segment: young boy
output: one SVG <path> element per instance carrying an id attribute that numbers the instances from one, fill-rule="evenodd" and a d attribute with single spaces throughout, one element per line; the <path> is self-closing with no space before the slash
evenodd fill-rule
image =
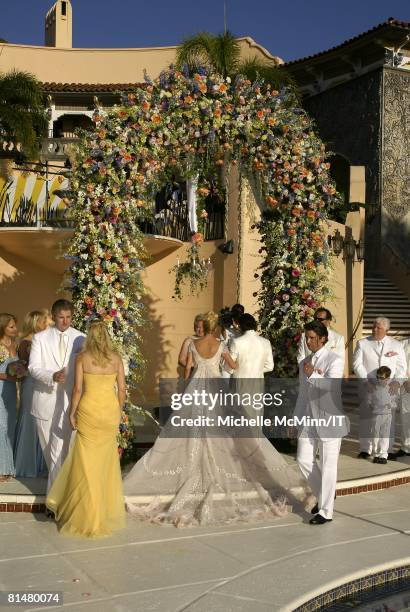
<path id="1" fill-rule="evenodd" d="M 373 438 L 373 442 L 374 456 L 373 463 L 387 464 L 387 460 L 390 442 L 390 438 L 394 429 L 392 426 L 392 420 L 395 416 L 395 410 L 398 404 L 398 393 L 392 394 L 392 390 L 390 386 L 391 369 L 386 366 L 380 366 L 376 373 L 376 380 L 370 384 L 368 395 L 369 410 L 371 414 L 371 434 Z"/>

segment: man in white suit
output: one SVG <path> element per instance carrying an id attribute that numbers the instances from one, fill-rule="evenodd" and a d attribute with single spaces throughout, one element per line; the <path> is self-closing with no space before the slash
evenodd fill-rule
<path id="1" fill-rule="evenodd" d="M 401 448 L 396 454 L 396 458 L 399 457 L 410 456 L 410 337 L 402 341 L 402 344 L 405 356 L 407 369 L 404 383 L 401 390 L 401 408 L 400 412 L 401 420 Z"/>
<path id="2" fill-rule="evenodd" d="M 73 306 L 70 301 L 60 299 L 53 304 L 51 312 L 55 325 L 39 333 L 35 334 L 33 338 L 28 369 L 34 380 L 34 387 L 31 414 L 35 417 L 38 434 L 46 463 L 49 471 L 48 486 L 49 489 L 68 451 L 72 432 L 67 413 L 74 381 L 74 373 L 75 357 L 81 348 L 85 335 L 71 326 Z"/>
<path id="3" fill-rule="evenodd" d="M 232 357 L 236 362 L 237 366 L 232 375 L 234 379 L 263 379 L 265 373 L 273 370 L 274 363 L 271 344 L 267 339 L 263 338 L 257 334 L 257 323 L 252 315 L 245 313 L 239 317 L 239 324 L 242 334 L 240 337 L 232 339 L 229 345 L 229 349 Z"/>
<path id="4" fill-rule="evenodd" d="M 328 330 L 320 321 L 312 321 L 305 326 L 305 335 L 310 354 L 302 360 L 299 366 L 299 393 L 294 413 L 294 417 L 309 417 L 315 421 L 309 420 L 300 426 L 298 439 L 297 460 L 300 469 L 317 499 L 317 503 L 311 511 L 315 515 L 309 522 L 314 525 L 321 525 L 332 521 L 337 477 L 337 467 L 342 437 L 348 434 L 349 423 L 342 410 L 341 387 L 344 365 L 342 358 L 327 348 Z M 315 459 L 319 449 L 320 463 Z"/>
<path id="5" fill-rule="evenodd" d="M 332 320 L 332 314 L 328 309 L 321 307 L 314 312 L 314 320 L 322 322 L 327 327 L 328 333 L 328 337 L 327 348 L 341 357 L 345 362 L 345 341 L 343 336 L 335 331 L 330 327 Z M 312 353 L 307 346 L 305 334 L 303 333 L 299 342 L 297 358 L 299 364 L 306 357 Z"/>
<path id="6" fill-rule="evenodd" d="M 393 338 L 386 335 L 390 327 L 390 320 L 384 317 L 377 317 L 373 323 L 372 330 L 372 335 L 358 341 L 353 357 L 353 370 L 357 377 L 363 380 L 376 378 L 376 373 L 379 367 L 386 366 L 391 369 L 391 378 L 396 380 L 389 385 L 393 392 L 394 385 L 398 393 L 400 385 L 399 380 L 405 378 L 407 369 L 405 356 L 402 344 Z M 360 451 L 357 458 L 365 459 L 369 458 L 373 451 L 373 439 L 370 434 L 371 419 L 368 413 L 366 388 L 362 387 L 360 391 L 360 414 L 359 431 Z M 394 421 L 392 421 L 390 453 L 387 458 L 395 460 L 396 456 L 392 451 L 394 443 Z"/>

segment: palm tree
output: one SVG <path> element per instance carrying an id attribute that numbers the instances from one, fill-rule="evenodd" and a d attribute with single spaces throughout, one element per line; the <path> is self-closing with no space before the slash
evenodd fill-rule
<path id="1" fill-rule="evenodd" d="M 5 74 L 0 74 L 0 141 L 12 142 L 15 146 L 19 145 L 26 156 L 36 159 L 38 156 L 40 139 L 47 135 L 48 123 L 40 84 L 34 76 L 26 72 L 12 70 Z"/>
<path id="2" fill-rule="evenodd" d="M 180 69 L 187 65 L 189 72 L 195 72 L 200 66 L 218 73 L 225 77 L 241 74 L 253 81 L 261 78 L 275 89 L 279 89 L 286 85 L 295 91 L 296 87 L 290 75 L 281 67 L 266 59 L 255 57 L 245 60 L 240 60 L 241 48 L 239 42 L 228 30 L 225 34 L 216 35 L 206 32 L 199 33 L 185 40 L 177 49 L 176 66 Z"/>

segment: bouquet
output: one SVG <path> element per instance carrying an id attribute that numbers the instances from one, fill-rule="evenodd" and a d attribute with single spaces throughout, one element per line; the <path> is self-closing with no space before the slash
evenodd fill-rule
<path id="1" fill-rule="evenodd" d="M 0 345 L 0 363 L 2 363 L 9 358 L 9 352 L 5 346 L 1 344 Z"/>
<path id="2" fill-rule="evenodd" d="M 17 360 L 8 364 L 6 371 L 7 375 L 19 379 L 21 379 L 28 375 L 27 365 L 25 361 L 21 360 Z"/>

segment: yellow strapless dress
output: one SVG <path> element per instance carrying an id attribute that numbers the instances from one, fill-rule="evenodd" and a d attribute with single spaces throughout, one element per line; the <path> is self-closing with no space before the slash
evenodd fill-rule
<path id="1" fill-rule="evenodd" d="M 119 457 L 116 440 L 120 418 L 118 402 L 114 387 L 116 374 L 96 374 L 84 373 L 84 392 L 77 410 L 77 431 L 74 442 L 47 496 L 46 506 L 55 513 L 60 532 L 67 535 L 79 536 L 92 538 L 108 536 L 114 531 L 125 527 L 125 511 Z"/>

